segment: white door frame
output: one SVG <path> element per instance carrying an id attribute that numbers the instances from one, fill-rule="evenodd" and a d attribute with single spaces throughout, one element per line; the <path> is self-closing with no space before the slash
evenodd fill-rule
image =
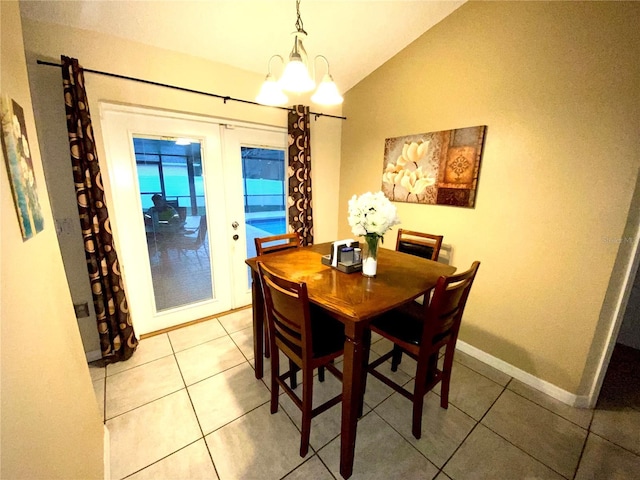
<path id="1" fill-rule="evenodd" d="M 247 257 L 247 241 L 253 240 L 248 240 L 243 202 L 236 202 L 236 198 L 243 198 L 244 193 L 241 148 L 245 146 L 273 149 L 287 148 L 287 132 L 285 128 L 257 130 L 253 127 L 234 125 L 223 125 L 221 133 L 223 140 L 223 154 L 225 165 L 225 169 L 227 201 L 227 211 L 230 216 L 230 229 L 235 221 L 238 225 L 237 230 L 232 230 L 231 235 L 239 234 L 239 241 L 231 241 L 230 255 L 233 259 L 231 264 L 232 272 L 234 299 L 236 305 L 247 305 L 251 303 L 251 291 L 247 265 L 243 262 Z M 287 156 L 285 150 L 284 175 L 284 191 L 286 197 L 287 187 L 286 173 L 287 169 Z"/>
<path id="2" fill-rule="evenodd" d="M 221 313 L 250 303 L 251 299 L 243 290 L 239 295 L 232 290 L 238 281 L 229 281 L 241 268 L 234 263 L 244 264 L 245 255 L 240 258 L 240 254 L 228 255 L 234 248 L 231 244 L 232 230 L 228 207 L 231 198 L 226 187 L 235 183 L 231 178 L 237 175 L 234 165 L 224 159 L 221 132 L 224 124 L 261 130 L 286 130 L 278 128 L 160 110 L 100 102 L 100 112 L 106 156 L 108 181 L 104 187 L 113 204 L 113 223 L 127 227 L 114 229 L 114 239 L 120 253 L 122 273 L 125 285 L 143 285 L 152 293 L 151 273 L 146 248 L 146 240 L 143 223 L 139 215 L 142 209 L 138 188 L 135 157 L 130 139 L 132 134 L 147 134 L 181 136 L 200 139 L 203 151 L 203 169 L 205 176 L 205 193 L 208 204 L 208 229 L 211 244 L 210 259 L 212 266 L 214 293 L 214 300 L 201 302 L 184 308 L 180 307 L 163 312 L 156 312 L 154 298 L 150 293 L 143 301 L 128 295 L 132 318 L 138 335 L 152 332 L 196 319 Z M 145 126 L 142 131 L 134 131 L 116 121 L 134 117 L 153 126 L 151 130 Z M 120 138 L 127 136 L 127 146 L 114 144 L 113 139 L 116 132 Z M 215 181 L 207 178 L 216 175 L 218 186 L 214 188 Z M 242 172 L 240 163 L 240 177 L 235 179 L 241 185 Z M 170 130 L 162 128 L 171 120 Z M 121 248 L 126 241 L 128 249 Z"/>

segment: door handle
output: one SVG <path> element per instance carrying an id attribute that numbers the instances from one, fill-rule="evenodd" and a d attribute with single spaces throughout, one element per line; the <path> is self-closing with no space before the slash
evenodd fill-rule
<path id="1" fill-rule="evenodd" d="M 237 221 L 234 221 L 231 225 L 235 231 L 238 228 L 239 224 Z"/>

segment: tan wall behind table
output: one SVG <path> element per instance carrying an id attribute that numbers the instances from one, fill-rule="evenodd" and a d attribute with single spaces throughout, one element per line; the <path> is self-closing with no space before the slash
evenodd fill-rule
<path id="1" fill-rule="evenodd" d="M 453 246 L 452 264 L 464 270 L 476 259 L 482 262 L 463 324 L 460 339 L 572 394 L 585 395 L 593 379 L 594 363 L 600 359 L 591 349 L 598 326 L 613 319 L 600 317 L 624 229 L 640 164 L 638 136 L 640 129 L 640 62 L 640 4 L 629 2 L 468 2 L 348 92 L 343 110 L 347 117 L 342 134 L 339 237 L 349 236 L 347 201 L 354 194 L 379 190 L 385 138 L 478 125 L 488 125 L 475 209 L 396 203 L 404 228 L 443 234 L 445 243 Z M 386 247 L 394 248 L 396 230 L 387 235 Z"/>

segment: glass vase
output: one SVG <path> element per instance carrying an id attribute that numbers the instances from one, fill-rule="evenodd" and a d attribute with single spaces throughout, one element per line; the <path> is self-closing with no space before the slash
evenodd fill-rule
<path id="1" fill-rule="evenodd" d="M 375 277 L 377 272 L 377 263 L 378 249 L 380 241 L 380 236 L 373 234 L 365 235 L 365 244 L 362 250 L 362 275 L 369 277 Z"/>

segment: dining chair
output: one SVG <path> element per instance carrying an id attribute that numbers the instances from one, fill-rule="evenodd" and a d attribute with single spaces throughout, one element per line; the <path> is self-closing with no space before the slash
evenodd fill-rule
<path id="1" fill-rule="evenodd" d="M 293 248 L 297 248 L 301 246 L 300 238 L 298 232 L 291 232 L 293 233 L 288 233 L 264 237 L 254 239 L 257 256 L 276 252 Z M 265 318 L 265 342 L 264 355 L 266 358 L 270 358 L 270 351 L 269 334 Z M 291 380 L 292 388 L 295 388 L 296 384 L 295 374 Z"/>
<path id="2" fill-rule="evenodd" d="M 256 255 L 261 255 L 281 251 L 287 249 L 300 247 L 300 238 L 297 232 L 283 234 L 270 236 L 259 238 L 255 238 Z"/>
<path id="3" fill-rule="evenodd" d="M 398 232 L 396 246 L 396 251 L 407 253 L 425 258 L 430 260 L 437 261 L 438 259 L 443 239 L 443 235 L 436 235 L 414 231 L 399 229 Z"/>
<path id="4" fill-rule="evenodd" d="M 434 261 L 438 261 L 440 251 L 443 239 L 443 235 L 437 235 L 414 231 L 399 229 L 397 234 L 396 251 L 406 253 L 428 259 Z M 398 346 L 394 346 L 394 361 L 398 364 L 401 362 L 402 352 Z M 414 300 L 421 305 L 425 302 L 425 298 L 429 298 L 433 290 L 430 291 Z"/>
<path id="5" fill-rule="evenodd" d="M 201 248 L 208 257 L 208 254 L 205 242 L 207 231 L 207 220 L 206 215 L 202 215 L 199 220 L 199 224 L 196 230 L 185 231 L 180 235 L 174 235 L 171 237 L 171 241 L 168 247 L 177 249 L 179 253 L 185 254 L 184 253 L 189 250 L 195 252 L 199 264 L 202 268 L 199 252 Z"/>
<path id="6" fill-rule="evenodd" d="M 462 318 L 468 297 L 480 263 L 476 260 L 468 271 L 439 278 L 430 302 L 421 305 L 411 301 L 374 319 L 370 325 L 371 330 L 388 339 L 403 352 L 417 361 L 413 392 L 412 393 L 375 369 L 391 357 L 392 361 L 391 371 L 397 370 L 393 349 L 368 365 L 367 371 L 380 380 L 410 400 L 413 404 L 412 433 L 416 439 L 420 439 L 424 397 L 436 384 L 441 383 L 440 404 L 442 408 L 447 408 L 451 374 L 456 343 Z M 444 347 L 444 360 L 441 370 L 438 366 L 438 355 Z"/>
<path id="7" fill-rule="evenodd" d="M 342 394 L 337 395 L 319 406 L 312 408 L 314 370 L 319 369 L 318 379 L 324 381 L 324 367 L 342 382 L 342 374 L 333 364 L 333 360 L 343 354 L 344 336 L 344 326 L 324 310 L 309 302 L 306 283 L 293 281 L 280 276 L 261 262 L 256 262 L 264 296 L 265 310 L 269 330 L 272 356 L 270 377 L 271 391 L 271 400 L 270 405 L 272 415 L 278 411 L 279 386 L 283 389 L 302 412 L 302 422 L 300 456 L 304 457 L 308 453 L 311 422 L 312 418 L 341 402 Z M 302 399 L 289 387 L 285 380 L 296 373 L 296 367 L 302 370 Z M 289 358 L 289 370 L 281 376 L 279 366 L 280 358 L 279 351 Z"/>

